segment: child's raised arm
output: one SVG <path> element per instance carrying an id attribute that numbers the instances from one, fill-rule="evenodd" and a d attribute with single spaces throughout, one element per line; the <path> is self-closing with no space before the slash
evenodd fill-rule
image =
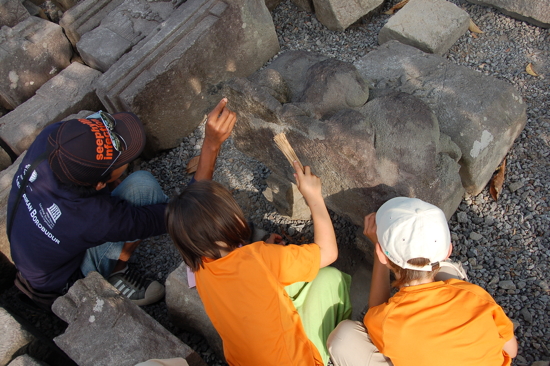
<path id="1" fill-rule="evenodd" d="M 304 167 L 304 173 L 296 160 L 293 164 L 296 172 L 294 175 L 297 181 L 297 185 L 299 190 L 304 197 L 311 211 L 314 227 L 314 241 L 320 247 L 321 259 L 320 268 L 326 267 L 335 261 L 338 256 L 338 249 L 334 229 L 322 195 L 320 178 L 312 174 L 309 166 Z"/>

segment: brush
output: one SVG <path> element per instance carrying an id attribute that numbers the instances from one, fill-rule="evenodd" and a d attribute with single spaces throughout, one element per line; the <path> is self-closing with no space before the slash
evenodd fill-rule
<path id="1" fill-rule="evenodd" d="M 298 158 L 294 150 L 288 141 L 284 132 L 278 134 L 274 136 L 274 141 L 276 145 L 281 151 L 293 167 L 293 161 L 297 161 L 302 171 L 304 171 L 303 165 Z"/>

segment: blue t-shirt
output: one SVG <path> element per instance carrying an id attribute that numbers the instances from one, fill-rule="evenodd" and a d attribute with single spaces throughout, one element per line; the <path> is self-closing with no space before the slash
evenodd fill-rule
<path id="1" fill-rule="evenodd" d="M 77 193 L 62 187 L 45 158 L 32 173 L 16 213 L 11 233 L 10 245 L 12 258 L 17 268 L 36 290 L 47 292 L 60 292 L 65 286 L 70 277 L 79 269 L 87 249 L 107 242 L 130 241 L 166 233 L 164 218 L 165 204 L 159 204 L 137 207 L 119 198 L 111 196 L 107 187 L 88 197 L 80 197 Z M 50 133 L 62 123 L 58 122 L 44 129 L 29 148 L 14 177 L 8 203 L 8 217 L 10 216 L 25 172 L 36 158 L 43 153 L 48 145 L 47 139 Z"/>

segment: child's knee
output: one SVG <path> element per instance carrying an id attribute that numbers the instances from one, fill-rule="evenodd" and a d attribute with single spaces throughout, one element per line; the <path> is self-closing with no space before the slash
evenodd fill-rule
<path id="1" fill-rule="evenodd" d="M 367 333 L 360 322 L 349 320 L 344 320 L 339 323 L 337 327 L 332 331 L 327 340 L 327 347 L 332 358 L 339 358 L 340 355 L 344 355 L 356 352 L 356 350 L 350 349 L 351 346 L 355 346 L 357 342 L 349 342 L 363 332 Z"/>

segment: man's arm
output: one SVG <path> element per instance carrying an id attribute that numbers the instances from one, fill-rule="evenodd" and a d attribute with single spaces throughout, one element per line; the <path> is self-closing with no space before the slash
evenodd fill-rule
<path id="1" fill-rule="evenodd" d="M 230 110 L 226 107 L 228 100 L 224 97 L 213 110 L 208 115 L 205 130 L 205 136 L 198 165 L 197 170 L 194 176 L 194 180 L 211 180 L 212 178 L 217 157 L 222 144 L 230 135 L 233 128 L 237 120 L 236 113 Z"/>
<path id="2" fill-rule="evenodd" d="M 390 297 L 390 272 L 386 265 L 380 262 L 377 252 L 378 248 L 380 248 L 376 232 L 377 227 L 376 224 L 376 217 L 374 212 L 365 217 L 364 224 L 365 228 L 363 234 L 375 245 L 374 262 L 371 283 L 369 298 L 369 308 L 382 304 L 388 301 Z"/>
<path id="3" fill-rule="evenodd" d="M 312 174 L 309 166 L 304 167 L 304 172 L 297 161 L 293 163 L 296 172 L 294 175 L 297 181 L 298 188 L 304 197 L 311 211 L 314 228 L 314 241 L 320 248 L 321 261 L 320 262 L 320 268 L 326 267 L 335 261 L 338 256 L 338 250 L 334 228 L 324 201 L 322 196 L 321 181 L 318 177 Z"/>

